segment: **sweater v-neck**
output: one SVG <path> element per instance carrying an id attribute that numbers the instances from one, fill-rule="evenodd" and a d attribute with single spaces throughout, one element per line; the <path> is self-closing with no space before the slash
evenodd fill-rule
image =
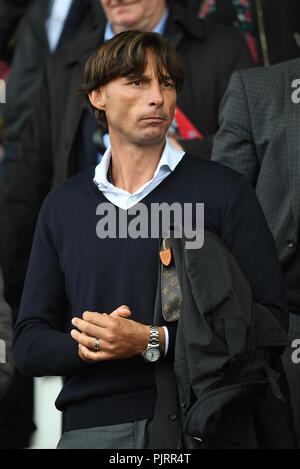
<path id="1" fill-rule="evenodd" d="M 147 194 L 136 204 L 125 210 L 127 211 L 133 208 L 139 203 L 143 203 L 147 204 L 149 200 L 154 195 L 160 190 L 164 188 L 165 184 L 169 183 L 172 178 L 177 175 L 181 168 L 185 166 L 187 158 L 188 158 L 188 154 L 184 154 L 181 160 L 170 174 L 157 185 L 152 191 Z M 97 186 L 94 182 L 93 178 L 95 170 L 95 167 L 88 169 L 88 175 L 89 183 L 93 191 L 99 200 L 104 199 L 107 203 L 111 203 L 116 209 L 120 210 L 120 207 L 115 204 L 109 200 Z M 121 209 L 124 210 L 126 209 Z"/>

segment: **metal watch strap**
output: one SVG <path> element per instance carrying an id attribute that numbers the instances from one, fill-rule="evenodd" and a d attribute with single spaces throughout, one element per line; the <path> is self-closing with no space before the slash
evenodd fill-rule
<path id="1" fill-rule="evenodd" d="M 149 345 L 158 345 L 159 343 L 159 335 L 158 326 L 150 326 L 150 334 Z"/>
<path id="2" fill-rule="evenodd" d="M 143 358 L 147 361 L 152 361 L 147 359 L 147 353 L 151 350 L 155 349 L 159 351 L 159 355 L 160 355 L 159 336 L 158 326 L 150 326 L 150 334 L 149 341 L 146 348 L 142 353 Z"/>

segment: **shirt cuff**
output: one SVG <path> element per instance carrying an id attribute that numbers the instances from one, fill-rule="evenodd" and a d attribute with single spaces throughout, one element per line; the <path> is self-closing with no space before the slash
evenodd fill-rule
<path id="1" fill-rule="evenodd" d="M 162 326 L 165 332 L 165 351 L 164 353 L 165 357 L 168 351 L 169 343 L 169 334 L 168 330 L 166 326 Z"/>

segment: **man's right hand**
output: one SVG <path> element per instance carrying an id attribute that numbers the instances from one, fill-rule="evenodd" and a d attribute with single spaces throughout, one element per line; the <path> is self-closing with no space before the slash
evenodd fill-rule
<path id="1" fill-rule="evenodd" d="M 88 363 L 93 363 L 104 360 L 129 358 L 135 355 L 140 355 L 145 349 L 148 343 L 150 334 L 150 327 L 135 321 L 128 319 L 131 313 L 127 306 L 122 305 L 110 314 L 85 311 L 83 314 L 82 319 L 73 317 L 72 324 L 80 330 L 73 329 L 71 332 L 72 337 L 79 343 L 79 354 L 80 358 Z M 99 339 L 99 350 L 94 349 L 96 339 Z"/>

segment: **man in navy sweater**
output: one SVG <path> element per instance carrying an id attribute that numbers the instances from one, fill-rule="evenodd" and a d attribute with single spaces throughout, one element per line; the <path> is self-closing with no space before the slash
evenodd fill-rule
<path id="1" fill-rule="evenodd" d="M 108 127 L 111 143 L 99 165 L 75 176 L 49 194 L 45 200 L 39 216 L 14 339 L 14 354 L 17 367 L 29 376 L 60 375 L 65 376 L 63 388 L 56 402 L 57 408 L 65 412 L 65 431 L 59 443 L 58 448 L 148 448 L 151 431 L 151 425 L 156 399 L 154 364 L 157 359 L 173 361 L 177 326 L 161 320 L 160 326 L 152 326 L 159 265 L 157 236 L 130 236 L 129 224 L 133 221 L 134 208 L 142 205 L 148 215 L 156 204 L 174 204 L 205 203 L 205 228 L 218 234 L 229 248 L 250 281 L 255 300 L 269 308 L 283 325 L 287 328 L 287 313 L 282 294 L 281 275 L 275 245 L 254 192 L 243 176 L 219 164 L 195 158 L 171 146 L 166 136 L 174 114 L 177 93 L 183 83 L 183 73 L 178 55 L 167 40 L 157 34 L 132 31 L 117 35 L 98 49 L 87 62 L 82 93 L 99 122 Z M 128 231 L 124 234 L 124 221 L 126 214 Z"/>

